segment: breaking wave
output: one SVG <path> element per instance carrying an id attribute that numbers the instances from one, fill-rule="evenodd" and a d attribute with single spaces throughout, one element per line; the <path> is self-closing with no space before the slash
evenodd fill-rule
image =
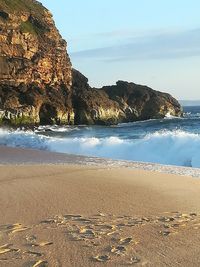
<path id="1" fill-rule="evenodd" d="M 17 130 L 15 131 L 0 129 L 0 145 L 4 145 L 14 147 L 24 147 L 66 153 L 101 157 L 105 157 L 113 159 L 118 159 L 147 162 L 151 162 L 169 165 L 189 166 L 194 167 L 200 167 L 200 135 L 181 130 L 175 130 L 171 131 L 167 130 L 157 131 L 153 133 L 146 134 L 146 135 L 137 139 L 124 139 L 119 137 L 113 136 L 99 138 L 95 137 L 61 137 L 63 138 L 42 135 L 39 133 L 35 133 L 31 131 L 23 131 Z"/>

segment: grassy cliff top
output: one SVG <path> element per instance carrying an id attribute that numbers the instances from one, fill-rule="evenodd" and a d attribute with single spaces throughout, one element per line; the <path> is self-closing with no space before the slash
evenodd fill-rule
<path id="1" fill-rule="evenodd" d="M 46 22 L 44 18 L 47 16 L 47 12 L 44 11 L 48 11 L 41 3 L 35 0 L 0 0 L 0 16 L 1 22 L 3 19 L 3 23 L 5 23 L 9 22 L 9 15 L 14 13 L 17 17 L 24 14 L 31 14 L 30 18 L 26 21 L 22 20 L 20 25 L 19 27 L 22 33 L 23 32 L 28 32 L 35 35 L 43 35 L 43 33 L 49 30 L 48 24 Z"/>
<path id="2" fill-rule="evenodd" d="M 47 10 L 42 4 L 34 0 L 0 0 L 0 11 L 2 10 L 9 13 L 16 13 L 27 12 L 32 14 L 36 17 L 40 18 L 44 15 L 44 11 Z"/>

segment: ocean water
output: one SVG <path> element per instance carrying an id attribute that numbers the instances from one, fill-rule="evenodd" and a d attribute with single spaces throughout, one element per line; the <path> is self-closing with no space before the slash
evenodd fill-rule
<path id="1" fill-rule="evenodd" d="M 41 126 L 34 130 L 24 130 L 20 129 L 16 130 L 0 128 L 0 145 L 4 145 L 14 147 L 22 147 L 31 148 L 79 155 L 94 156 L 115 159 L 146 162 L 156 163 L 168 165 L 173 165 L 200 168 L 200 106 L 196 107 L 184 107 L 184 117 L 182 118 L 167 116 L 163 119 L 121 124 L 114 126 L 61 126 Z"/>

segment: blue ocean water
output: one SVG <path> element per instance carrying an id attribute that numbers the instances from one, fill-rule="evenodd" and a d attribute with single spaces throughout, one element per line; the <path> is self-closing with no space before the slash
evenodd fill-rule
<path id="1" fill-rule="evenodd" d="M 168 116 L 166 118 L 158 120 L 151 120 L 124 124 L 120 124 L 115 126 L 61 126 L 40 126 L 33 131 L 29 130 L 20 130 L 0 129 L 0 145 L 4 145 L 16 147 L 26 147 L 65 153 L 102 157 L 135 161 L 149 162 L 172 165 L 195 167 L 200 167 L 200 106 L 184 107 L 184 118 L 179 118 Z"/>

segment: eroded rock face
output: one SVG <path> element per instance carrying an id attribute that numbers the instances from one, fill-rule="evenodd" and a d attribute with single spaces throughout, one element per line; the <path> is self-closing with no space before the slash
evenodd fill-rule
<path id="1" fill-rule="evenodd" d="M 98 124 L 107 125 L 138 120 L 143 120 L 153 118 L 162 118 L 168 113 L 175 116 L 181 116 L 182 112 L 180 105 L 176 100 L 169 95 L 155 91 L 145 86 L 142 86 L 131 83 L 120 81 L 114 86 L 106 86 L 100 89 L 91 88 L 86 77 L 76 70 L 72 70 L 71 63 L 66 50 L 66 43 L 62 38 L 56 28 L 50 12 L 35 0 L 0 0 L 0 124 L 24 125 L 35 124 Z"/>
<path id="2" fill-rule="evenodd" d="M 73 70 L 73 104 L 75 115 L 75 124 L 116 124 L 119 119 L 119 108 L 117 103 L 111 100 L 105 92 L 101 90 L 90 87 L 88 83 L 88 79 L 79 72 L 77 70 Z"/>
<path id="3" fill-rule="evenodd" d="M 40 4 L 33 0 L 0 0 L 0 100 L 0 104 L 1 114 L 11 114 L 2 116 L 2 120 L 9 121 L 10 116 L 12 119 L 12 123 L 18 123 L 21 121 L 33 123 L 45 123 L 44 117 L 46 117 L 46 122 L 52 122 L 73 123 L 73 119 L 74 115 L 71 103 L 71 86 L 72 82 L 71 67 L 71 63 L 66 51 L 66 43 L 61 37 L 55 26 L 51 13 Z M 47 112 L 45 107 L 51 107 L 52 112 Z"/>
<path id="4" fill-rule="evenodd" d="M 140 120 L 155 119 L 163 118 L 168 114 L 174 116 L 182 116 L 182 109 L 178 101 L 168 94 L 156 91 L 148 87 L 122 81 L 118 81 L 114 86 L 105 86 L 100 89 L 91 88 L 88 84 L 88 80 L 79 72 L 73 69 L 73 93 L 74 99 L 73 104 L 75 111 L 75 123 L 78 124 L 106 124 L 104 125 L 115 124 L 121 122 L 128 122 Z"/>

